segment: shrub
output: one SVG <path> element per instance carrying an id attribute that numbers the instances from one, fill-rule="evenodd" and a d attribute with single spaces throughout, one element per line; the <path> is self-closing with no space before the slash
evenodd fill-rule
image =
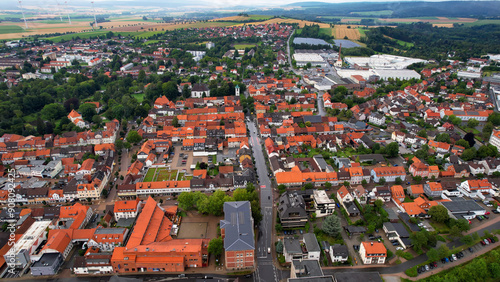
<path id="1" fill-rule="evenodd" d="M 410 276 L 411 277 L 416 277 L 418 275 L 417 268 L 415 265 L 414 267 L 410 268 L 405 271 L 406 275 Z"/>

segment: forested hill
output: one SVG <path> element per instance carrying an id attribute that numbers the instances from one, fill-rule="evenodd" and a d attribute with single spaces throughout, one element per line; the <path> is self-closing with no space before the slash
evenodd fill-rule
<path id="1" fill-rule="evenodd" d="M 289 7 L 301 7 L 301 9 L 292 9 L 288 11 L 283 10 L 282 14 L 289 16 L 297 15 L 336 16 L 350 16 L 357 15 L 356 13 L 379 11 L 392 11 L 392 13 L 381 14 L 380 17 L 402 18 L 407 17 L 472 17 L 476 18 L 487 17 L 500 17 L 500 1 L 449 1 L 439 2 L 409 1 L 404 1 L 400 2 L 375 2 L 335 3 L 313 2 L 298 2 L 287 5 Z M 260 14 L 276 14 L 276 8 L 271 10 L 258 12 Z"/>

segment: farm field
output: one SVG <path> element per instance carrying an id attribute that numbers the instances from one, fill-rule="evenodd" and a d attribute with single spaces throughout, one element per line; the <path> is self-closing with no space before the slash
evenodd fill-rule
<path id="1" fill-rule="evenodd" d="M 307 23 L 307 25 L 318 24 L 320 28 L 330 28 L 330 24 L 312 22 L 310 21 L 282 18 L 274 18 L 265 21 L 248 23 L 251 24 L 255 25 L 262 24 L 266 24 L 285 23 L 298 23 L 301 28 L 305 26 Z M 237 24 L 237 26 L 240 26 L 244 24 L 242 22 L 241 24 Z"/>
<path id="2" fill-rule="evenodd" d="M 392 19 L 383 18 L 377 19 L 380 21 L 386 22 L 403 23 L 424 22 L 439 24 L 444 24 L 463 23 L 472 23 L 478 20 L 474 18 L 463 18 L 451 19 L 444 17 L 433 18 L 429 17 L 431 18 L 390 18 Z"/>
<path id="3" fill-rule="evenodd" d="M 0 26 L 0 34 L 4 34 L 15 33 L 23 32 L 25 30 L 21 27 L 16 25 L 2 25 L 4 26 Z"/>
<path id="4" fill-rule="evenodd" d="M 337 39 L 345 39 L 347 36 L 347 39 L 354 40 L 358 40 L 362 37 L 358 29 L 361 26 L 353 25 L 349 25 L 349 29 L 347 25 L 335 25 L 333 30 L 334 32 L 334 37 Z"/>
<path id="5" fill-rule="evenodd" d="M 489 19 L 487 20 L 478 20 L 474 22 L 468 23 L 463 24 L 466 26 L 477 26 L 491 24 L 500 24 L 500 20 Z"/>
<path id="6" fill-rule="evenodd" d="M 352 12 L 350 13 L 354 15 L 367 16 L 389 16 L 393 14 L 393 11 L 391 10 L 382 10 L 380 11 L 375 11 L 357 12 Z"/>

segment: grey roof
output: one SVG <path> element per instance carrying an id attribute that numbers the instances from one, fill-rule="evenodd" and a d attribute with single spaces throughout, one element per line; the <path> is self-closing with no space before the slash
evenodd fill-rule
<path id="1" fill-rule="evenodd" d="M 288 238 L 284 238 L 284 248 L 288 254 L 302 254 L 302 249 L 300 245 L 300 241 L 297 239 L 290 237 Z"/>
<path id="2" fill-rule="evenodd" d="M 348 257 L 348 249 L 346 245 L 344 245 L 336 244 L 332 246 L 332 251 L 334 256 L 337 256 Z"/>
<path id="3" fill-rule="evenodd" d="M 353 203 L 346 203 L 346 206 L 348 214 L 359 214 L 360 212 L 356 205 Z"/>
<path id="4" fill-rule="evenodd" d="M 352 234 L 355 233 L 365 233 L 367 231 L 366 227 L 360 226 L 349 225 L 344 227 L 344 229 L 348 231 L 348 232 Z"/>
<path id="5" fill-rule="evenodd" d="M 224 249 L 227 251 L 235 251 L 255 249 L 254 240 L 253 219 L 251 213 L 250 201 L 236 201 L 234 202 L 224 202 L 224 211 L 225 219 L 220 221 L 220 229 L 225 228 Z"/>
<path id="6" fill-rule="evenodd" d="M 307 251 L 310 252 L 317 252 L 321 251 L 316 237 L 315 234 L 311 233 L 307 233 L 303 235 L 303 239 L 305 243 Z"/>
<path id="7" fill-rule="evenodd" d="M 95 232 L 95 234 L 123 234 L 125 230 L 125 228 L 97 228 Z"/>
<path id="8" fill-rule="evenodd" d="M 314 260 L 310 259 L 312 260 L 292 260 L 292 263 L 295 269 L 295 274 L 296 272 L 297 277 L 308 277 L 323 276 L 323 272 L 320 265 L 318 260 Z"/>
<path id="9" fill-rule="evenodd" d="M 34 263 L 32 267 L 36 267 L 51 266 L 58 262 L 58 258 L 61 257 L 60 259 L 62 260 L 62 255 L 59 253 L 44 253 L 39 260 Z"/>
<path id="10" fill-rule="evenodd" d="M 312 123 L 321 123 L 322 121 L 322 117 L 317 115 L 315 116 L 316 115 L 312 115 L 310 116 L 304 116 L 303 118 L 304 122 L 307 122 L 308 121 Z"/>
<path id="11" fill-rule="evenodd" d="M 397 220 L 398 218 L 398 217 L 396 213 L 393 209 L 388 207 L 384 207 L 384 209 L 388 214 L 388 219 L 391 220 Z"/>
<path id="12" fill-rule="evenodd" d="M 409 237 L 409 233 L 408 232 L 402 223 L 394 223 L 386 222 L 382 225 L 390 232 L 395 232 L 402 238 L 407 238 Z"/>
<path id="13" fill-rule="evenodd" d="M 444 206 L 452 213 L 464 213 L 478 211 L 483 211 L 484 209 L 473 200 L 461 200 L 463 201 L 458 201 L 442 202 L 440 203 Z"/>
<path id="14" fill-rule="evenodd" d="M 383 281 L 380 276 L 381 275 L 377 272 L 335 272 L 334 275 L 335 277 L 337 282 L 355 282 L 364 281 L 377 282 L 381 282 Z"/>
<path id="15" fill-rule="evenodd" d="M 313 157 L 313 158 L 321 169 L 322 171 L 326 171 L 328 165 L 324 159 L 322 155 L 316 155 L 314 156 Z"/>

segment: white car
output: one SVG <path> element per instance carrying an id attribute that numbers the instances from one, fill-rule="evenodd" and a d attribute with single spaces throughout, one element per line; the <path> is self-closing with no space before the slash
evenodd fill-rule
<path id="1" fill-rule="evenodd" d="M 404 250 L 404 248 L 402 247 L 397 247 L 396 250 Z"/>

